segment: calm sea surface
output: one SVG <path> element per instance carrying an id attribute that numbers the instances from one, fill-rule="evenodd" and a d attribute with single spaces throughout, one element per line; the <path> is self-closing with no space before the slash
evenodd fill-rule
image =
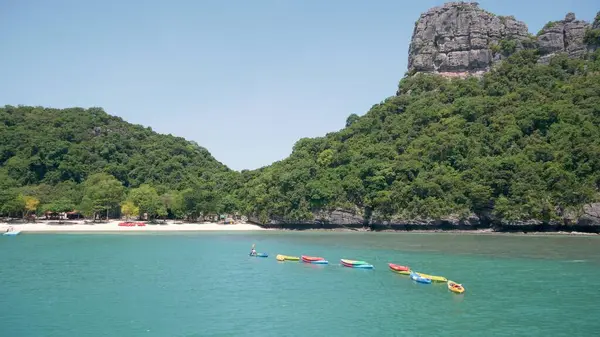
<path id="1" fill-rule="evenodd" d="M 0 336 L 369 336 L 597 336 L 600 330 L 600 237 L 377 233 L 256 233 L 115 234 L 72 235 L 24 234 L 14 237 L 0 237 Z M 388 270 L 387 262 L 407 265 L 417 271 L 444 276 L 465 285 L 465 295 L 449 293 L 445 284 L 421 285 Z M 279 263 L 274 259 L 276 254 L 324 256 L 331 265 L 320 266 L 291 262 Z M 356 270 L 339 266 L 339 258 L 366 260 L 374 265 L 375 270 Z M 269 258 L 250 258 L 247 254 L 252 243 L 257 243 L 257 251 L 270 253 Z"/>

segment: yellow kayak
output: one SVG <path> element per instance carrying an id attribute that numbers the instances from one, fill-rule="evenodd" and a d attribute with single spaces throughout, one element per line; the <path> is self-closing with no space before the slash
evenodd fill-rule
<path id="1" fill-rule="evenodd" d="M 433 282 L 440 282 L 444 283 L 448 281 L 445 277 L 439 276 L 435 276 L 417 272 L 416 274 L 424 278 L 428 278 L 429 279 Z"/>
<path id="2" fill-rule="evenodd" d="M 410 270 L 406 271 L 400 271 L 392 270 L 393 272 L 404 275 L 410 275 L 411 271 Z"/>
<path id="3" fill-rule="evenodd" d="M 299 261 L 300 258 L 298 257 L 293 256 L 289 256 L 278 254 L 276 257 L 277 260 L 280 261 Z"/>
<path id="4" fill-rule="evenodd" d="M 459 294 L 462 294 L 465 290 L 463 286 L 462 285 L 450 280 L 448 280 L 447 283 L 448 289 L 452 292 Z"/>

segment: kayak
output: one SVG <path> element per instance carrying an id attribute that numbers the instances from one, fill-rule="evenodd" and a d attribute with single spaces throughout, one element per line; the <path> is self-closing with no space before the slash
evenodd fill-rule
<path id="1" fill-rule="evenodd" d="M 462 285 L 450 280 L 448 280 L 447 283 L 448 289 L 452 292 L 459 294 L 462 294 L 465 290 L 463 286 Z"/>
<path id="2" fill-rule="evenodd" d="M 306 263 L 315 264 L 328 264 L 328 261 L 326 260 L 316 260 L 314 261 L 308 262 Z"/>
<path id="3" fill-rule="evenodd" d="M 317 264 L 328 264 L 328 261 L 321 257 L 315 257 L 302 255 L 301 258 L 302 262 L 306 263 Z"/>
<path id="4" fill-rule="evenodd" d="M 16 230 L 12 231 L 6 232 L 1 235 L 5 236 L 14 236 L 18 235 L 21 231 L 19 230 Z"/>
<path id="5" fill-rule="evenodd" d="M 342 259 L 340 260 L 342 264 L 353 265 L 358 265 L 367 264 L 367 262 L 363 261 L 356 260 Z"/>
<path id="6" fill-rule="evenodd" d="M 409 275 L 411 271 L 409 267 L 405 266 L 397 265 L 392 263 L 388 263 L 390 269 L 394 272 L 405 275 Z"/>
<path id="7" fill-rule="evenodd" d="M 439 276 L 435 276 L 422 273 L 415 273 L 418 275 L 424 278 L 430 279 L 431 281 L 436 282 L 440 282 L 444 283 L 448 281 L 445 277 Z"/>
<path id="8" fill-rule="evenodd" d="M 301 258 L 301 259 L 303 262 L 307 262 L 309 263 L 314 261 L 325 260 L 324 258 L 320 257 L 315 257 L 302 255 Z"/>
<path id="9" fill-rule="evenodd" d="M 266 253 L 256 253 L 256 255 L 253 255 L 249 254 L 249 256 L 260 257 L 264 257 L 264 258 L 268 257 L 268 254 Z"/>
<path id="10" fill-rule="evenodd" d="M 342 259 L 340 260 L 343 266 L 351 268 L 370 269 L 371 269 L 375 268 L 370 264 L 364 261 L 350 260 L 346 259 Z"/>
<path id="11" fill-rule="evenodd" d="M 419 283 L 427 284 L 431 284 L 432 283 L 431 279 L 426 278 L 419 275 L 417 273 L 411 272 L 410 274 L 410 278 L 415 281 Z"/>
<path id="12" fill-rule="evenodd" d="M 277 260 L 280 261 L 297 261 L 301 258 L 293 256 L 289 256 L 278 254 L 276 257 Z"/>

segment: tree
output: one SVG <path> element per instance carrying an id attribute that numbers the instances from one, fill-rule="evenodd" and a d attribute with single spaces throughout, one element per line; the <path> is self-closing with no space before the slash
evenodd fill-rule
<path id="1" fill-rule="evenodd" d="M 129 198 L 139 209 L 139 214 L 141 215 L 147 213 L 150 218 L 153 218 L 159 215 L 163 216 L 166 215 L 166 208 L 163 202 L 154 188 L 147 184 L 144 184 L 139 187 L 131 190 L 129 193 Z"/>
<path id="2" fill-rule="evenodd" d="M 29 215 L 35 212 L 40 202 L 37 198 L 30 196 L 21 196 L 23 201 L 24 207 L 26 211 L 26 217 L 29 217 Z"/>
<path id="3" fill-rule="evenodd" d="M 139 215 L 140 212 L 139 207 L 136 206 L 131 200 L 127 200 L 121 204 L 121 213 L 126 216 L 126 220 L 129 220 L 130 217 L 135 215 Z"/>
<path id="4" fill-rule="evenodd" d="M 96 219 L 99 212 L 106 212 L 108 218 L 108 211 L 117 207 L 123 198 L 124 188 L 122 184 L 111 175 L 106 173 L 97 173 L 87 178 L 84 183 L 84 201 L 81 208 L 89 214 L 93 214 L 93 218 Z"/>
<path id="5" fill-rule="evenodd" d="M 353 113 L 354 114 L 349 115 L 347 119 L 346 118 L 346 122 L 345 126 L 348 127 L 349 127 L 360 118 L 358 115 Z"/>

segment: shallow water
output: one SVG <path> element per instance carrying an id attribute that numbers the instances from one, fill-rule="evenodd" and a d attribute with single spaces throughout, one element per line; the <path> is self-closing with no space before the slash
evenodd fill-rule
<path id="1" fill-rule="evenodd" d="M 600 289 L 600 237 L 382 233 L 328 233 L 262 232 L 255 233 L 113 234 L 73 235 L 25 234 L 12 238 L 0 238 L 0 322 L 0 336 L 418 336 L 422 335 L 445 336 L 578 336 L 595 335 L 600 327 Z M 445 276 L 466 286 L 465 295 L 449 293 L 445 284 L 421 285 L 388 270 L 387 262 L 409 265 L 416 271 Z M 278 254 L 324 256 L 331 265 L 320 266 L 291 262 L 280 263 L 273 258 Z M 364 260 L 375 265 L 375 270 L 356 270 L 339 266 L 339 258 Z M 252 243 L 257 243 L 257 251 L 271 254 L 270 258 L 251 258 L 247 254 Z"/>

